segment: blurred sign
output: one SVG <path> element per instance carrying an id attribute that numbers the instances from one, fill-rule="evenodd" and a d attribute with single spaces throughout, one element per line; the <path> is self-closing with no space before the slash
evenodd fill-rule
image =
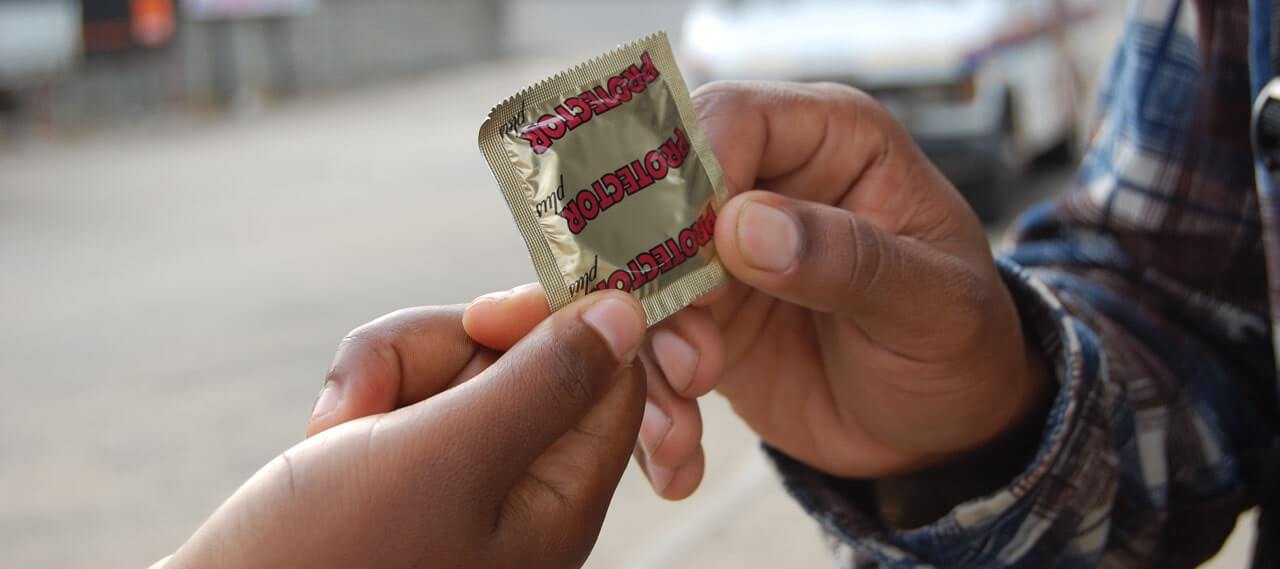
<path id="1" fill-rule="evenodd" d="M 173 38 L 176 27 L 173 0 L 132 0 L 131 7 L 132 34 L 136 43 L 143 46 L 152 47 L 166 44 Z"/>
<path id="2" fill-rule="evenodd" d="M 168 44 L 174 37 L 176 26 L 173 0 L 86 0 L 82 6 L 84 47 L 87 52 L 101 52 L 118 51 L 141 47 L 146 48 L 160 47 Z"/>
<path id="3" fill-rule="evenodd" d="M 300 15 L 309 11 L 313 4 L 312 0 L 185 0 L 186 11 L 193 19 L 202 20 L 277 17 Z"/>

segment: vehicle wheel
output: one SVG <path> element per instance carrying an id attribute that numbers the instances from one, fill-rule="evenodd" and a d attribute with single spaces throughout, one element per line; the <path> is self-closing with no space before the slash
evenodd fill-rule
<path id="1" fill-rule="evenodd" d="M 1073 166 L 1077 165 L 1083 157 L 1086 146 L 1082 133 L 1086 130 L 1078 118 L 1073 117 L 1071 125 L 1063 135 L 1061 140 L 1047 151 L 1039 161 L 1054 165 Z"/>

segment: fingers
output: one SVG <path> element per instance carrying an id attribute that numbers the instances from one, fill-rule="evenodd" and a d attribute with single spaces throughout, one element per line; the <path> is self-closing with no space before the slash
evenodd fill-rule
<path id="1" fill-rule="evenodd" d="M 497 351 L 506 351 L 512 347 L 550 313 L 543 289 L 540 284 L 533 283 L 519 286 L 508 291 L 493 293 L 479 297 L 468 306 L 463 317 L 463 326 L 469 336 L 482 345 Z"/>
<path id="2" fill-rule="evenodd" d="M 983 297 L 989 289 L 967 263 L 916 240 L 892 235 L 854 213 L 842 209 L 788 198 L 777 194 L 757 191 L 735 196 L 723 209 L 716 227 L 717 246 L 726 269 L 743 283 L 784 300 L 818 311 L 851 317 L 874 340 L 892 340 L 892 345 L 910 348 L 915 338 L 929 338 L 932 330 L 947 329 L 959 334 L 976 326 L 986 302 Z"/>
<path id="3" fill-rule="evenodd" d="M 644 407 L 644 413 L 637 443 L 637 456 L 655 493 L 666 499 L 679 500 L 688 497 L 697 487 L 702 475 L 701 470 L 685 472 L 686 479 L 691 473 L 694 477 L 691 484 L 674 485 L 675 477 L 693 460 L 700 447 L 703 426 L 700 411 L 696 400 L 680 398 L 673 393 L 659 372 L 655 374 L 651 363 L 645 362 L 648 379 L 648 399 Z"/>
<path id="4" fill-rule="evenodd" d="M 358 418 L 388 411 L 433 395 L 456 381 L 465 369 L 481 367 L 479 360 L 492 357 L 465 334 L 461 325 L 464 309 L 456 307 L 404 308 L 353 330 L 340 344 L 308 424 L 307 435 L 311 436 L 339 424 Z"/>
<path id="5" fill-rule="evenodd" d="M 695 490 L 702 476 L 700 439 L 702 431 L 701 417 L 695 399 L 714 389 L 722 373 L 724 362 L 724 351 L 719 331 L 708 309 L 698 307 L 712 302 L 722 295 L 721 289 L 710 293 L 688 308 L 665 320 L 650 331 L 639 365 L 646 370 L 649 398 L 644 414 L 645 420 L 637 446 L 637 458 L 644 466 L 656 493 L 665 498 L 675 500 L 685 498 Z M 540 285 L 525 285 L 508 292 L 483 296 L 465 311 L 464 326 L 476 341 L 496 350 L 506 350 L 528 331 L 511 325 L 511 321 L 530 321 L 547 315 L 547 307 Z"/>
<path id="6" fill-rule="evenodd" d="M 688 308 L 667 319 L 651 331 L 646 348 L 641 351 L 640 358 L 648 379 L 648 396 L 636 451 L 636 456 L 656 493 L 666 499 L 677 500 L 687 497 L 697 488 L 702 476 L 701 452 L 702 418 L 695 398 L 712 390 L 722 375 L 723 351 L 721 339 L 708 310 L 700 308 Z"/>
<path id="7" fill-rule="evenodd" d="M 512 489 L 500 518 L 500 542 L 497 549 L 519 552 L 527 566 L 566 567 L 581 565 L 582 560 L 571 558 L 591 549 L 608 509 L 612 496 L 625 469 L 639 429 L 646 389 L 643 368 L 637 364 L 620 369 L 613 385 L 601 400 L 577 425 L 558 440 L 529 467 L 528 475 Z M 548 555 L 545 559 L 533 560 L 528 555 Z M 548 542 L 559 545 L 547 548 Z"/>
<path id="8" fill-rule="evenodd" d="M 480 489 L 510 488 L 536 458 L 576 425 L 616 383 L 617 372 L 632 361 L 645 332 L 645 316 L 638 302 L 625 293 L 603 292 L 587 296 L 550 316 L 475 379 L 403 411 L 403 418 L 414 425 L 405 435 L 423 440 L 416 448 L 412 443 L 406 447 L 434 457 L 441 440 L 456 439 L 456 463 L 469 465 L 469 483 Z"/>
<path id="9" fill-rule="evenodd" d="M 739 193 L 759 187 L 759 180 L 779 181 L 768 189 L 803 198 L 832 204 L 859 178 L 886 154 L 891 142 L 892 121 L 886 120 L 876 103 L 867 96 L 847 87 L 834 85 L 749 82 L 715 82 L 696 90 L 693 97 L 698 115 L 732 192 Z"/>
<path id="10" fill-rule="evenodd" d="M 649 344 L 654 362 L 662 373 L 674 394 L 683 398 L 692 399 L 706 394 L 716 387 L 724 366 L 724 349 L 720 332 L 707 308 L 691 307 L 683 310 L 665 320 L 649 333 Z"/>
<path id="11" fill-rule="evenodd" d="M 541 287 L 535 284 L 483 296 L 466 307 L 426 307 L 406 309 L 387 315 L 354 330 L 341 342 L 330 371 L 318 397 L 307 430 L 308 437 L 349 420 L 384 412 L 428 398 L 481 372 L 498 357 L 498 352 L 507 350 L 550 314 Z"/>
<path id="12" fill-rule="evenodd" d="M 962 198 L 919 150 L 903 127 L 878 103 L 865 94 L 844 85 L 742 82 L 714 82 L 695 91 L 694 102 L 711 147 L 717 156 L 732 195 L 760 188 L 791 197 L 853 210 L 890 233 L 923 237 L 963 232 L 969 241 L 985 244 L 985 234 Z"/>

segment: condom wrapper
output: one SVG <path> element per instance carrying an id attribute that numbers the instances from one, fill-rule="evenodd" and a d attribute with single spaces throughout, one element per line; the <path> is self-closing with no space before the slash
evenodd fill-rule
<path id="1" fill-rule="evenodd" d="M 659 32 L 613 51 L 529 87 L 493 108 L 480 130 L 479 144 L 498 182 L 526 244 L 553 311 L 590 292 L 612 288 L 628 292 L 639 298 L 651 326 L 727 280 L 714 249 L 713 236 L 717 210 L 727 198 L 722 172 L 696 120 L 689 94 L 664 33 Z"/>

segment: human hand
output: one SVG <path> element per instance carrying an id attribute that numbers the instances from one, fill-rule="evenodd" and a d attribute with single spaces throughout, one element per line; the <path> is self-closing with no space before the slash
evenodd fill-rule
<path id="1" fill-rule="evenodd" d="M 964 200 L 921 153 L 904 130 L 879 105 L 861 93 L 842 86 L 718 82 L 694 94 L 695 107 L 734 197 L 719 212 L 715 238 L 720 258 L 734 279 L 725 290 L 653 327 L 641 356 L 650 388 L 637 455 L 658 494 L 679 499 L 694 491 L 702 476 L 701 421 L 695 399 L 715 389 L 728 398 L 736 412 L 769 444 L 813 467 L 840 477 L 877 478 L 898 476 L 950 460 L 998 438 L 1032 411 L 1048 394 L 1048 379 L 1039 356 L 1026 346 L 1015 307 L 994 265 L 984 230 Z M 497 303 L 480 303 L 469 308 L 466 330 L 483 345 L 506 343 L 501 323 L 507 313 Z"/>
<path id="2" fill-rule="evenodd" d="M 694 103 L 734 196 L 722 209 L 716 229 L 717 250 L 734 281 L 710 309 L 723 343 L 725 370 L 715 387 L 730 400 L 736 412 L 769 444 L 818 469 L 841 477 L 876 478 L 895 476 L 947 461 L 996 439 L 1039 406 L 1049 389 L 1041 357 L 1026 345 L 1015 306 L 994 265 L 985 231 L 959 193 L 926 159 L 904 129 L 881 107 L 863 93 L 838 85 L 722 83 L 698 91 Z M 711 385 L 696 385 L 681 394 L 692 397 Z"/>
<path id="3" fill-rule="evenodd" d="M 641 367 L 630 365 L 643 337 L 645 319 L 639 304 L 623 293 L 592 295 L 547 318 L 546 311 L 512 311 L 504 324 L 510 343 L 486 350 L 462 332 L 462 307 L 422 308 L 402 310 L 357 329 L 342 342 L 308 428 L 309 438 L 281 455 L 249 479 L 163 567 L 168 569 L 214 567 L 516 567 L 579 567 L 593 546 L 611 498 L 633 447 L 645 400 Z"/>

